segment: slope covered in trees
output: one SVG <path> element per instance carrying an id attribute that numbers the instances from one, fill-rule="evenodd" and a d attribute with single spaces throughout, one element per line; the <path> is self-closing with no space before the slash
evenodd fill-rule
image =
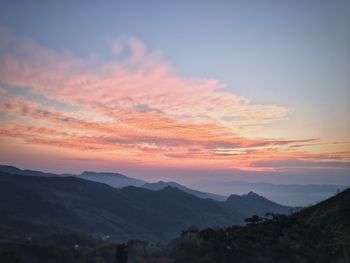
<path id="1" fill-rule="evenodd" d="M 268 214 L 266 218 L 255 216 L 247 219 L 248 226 L 232 226 L 227 228 L 198 230 L 193 228 L 183 232 L 182 237 L 173 242 L 174 256 L 177 262 L 211 262 L 215 263 L 238 262 L 340 262 L 350 262 L 350 188 L 337 195 L 316 205 L 305 209 L 290 216 Z"/>
<path id="2" fill-rule="evenodd" d="M 245 202 L 229 209 L 229 204 L 225 202 L 218 202 L 211 199 L 203 199 L 184 192 L 176 188 L 169 187 L 156 191 L 135 187 L 128 187 L 117 189 L 101 183 L 89 181 L 73 177 L 46 177 L 13 175 L 0 173 L 0 236 L 7 237 L 16 236 L 31 237 L 60 232 L 78 231 L 99 236 L 108 236 L 115 241 L 126 241 L 130 239 L 139 239 L 151 241 L 168 241 L 178 236 L 182 230 L 194 225 L 201 228 L 210 227 L 217 227 L 243 223 L 245 217 L 262 211 L 254 209 L 253 203 L 257 201 L 253 198 L 244 198 Z M 273 212 L 276 207 L 280 207 L 280 212 L 286 212 L 288 208 L 280 206 L 267 200 L 261 199 L 268 205 L 264 207 L 264 212 Z M 245 204 L 250 202 L 251 209 L 247 212 Z"/>

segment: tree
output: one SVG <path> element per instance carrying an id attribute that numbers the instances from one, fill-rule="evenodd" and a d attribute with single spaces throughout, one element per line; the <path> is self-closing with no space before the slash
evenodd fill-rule
<path id="1" fill-rule="evenodd" d="M 127 263 L 128 257 L 128 246 L 124 244 L 121 244 L 116 246 L 116 263 Z"/>
<path id="2" fill-rule="evenodd" d="M 253 215 L 252 217 L 248 218 L 245 219 L 245 222 L 251 225 L 254 225 L 259 223 L 263 221 L 263 218 L 258 216 L 259 215 Z"/>

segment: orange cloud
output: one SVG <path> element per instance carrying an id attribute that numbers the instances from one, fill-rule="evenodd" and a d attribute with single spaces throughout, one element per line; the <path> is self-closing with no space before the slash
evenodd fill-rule
<path id="1" fill-rule="evenodd" d="M 31 40 L 16 36 L 0 27 L 0 79 L 3 84 L 22 90 L 16 93 L 6 92 L 2 107 L 6 118 L 0 120 L 0 134 L 2 138 L 17 138 L 28 144 L 79 150 L 84 159 L 84 151 L 92 151 L 104 158 L 140 162 L 165 166 L 178 165 L 181 158 L 181 165 L 204 167 L 220 167 L 248 169 L 273 169 L 273 161 L 288 160 L 292 158 L 300 159 L 311 153 L 299 150 L 313 145 L 315 140 L 292 140 L 277 138 L 246 138 L 243 133 L 287 118 L 288 109 L 275 105 L 263 105 L 251 103 L 248 99 L 229 92 L 224 84 L 214 79 L 196 78 L 186 78 L 175 74 L 164 60 L 159 52 L 151 52 L 136 38 L 122 38 L 111 46 L 112 59 L 103 63 L 93 59 L 83 59 L 60 53 L 40 46 Z M 333 152 L 334 160 L 339 159 L 339 154 Z M 126 50 L 130 55 L 126 57 L 123 55 Z"/>

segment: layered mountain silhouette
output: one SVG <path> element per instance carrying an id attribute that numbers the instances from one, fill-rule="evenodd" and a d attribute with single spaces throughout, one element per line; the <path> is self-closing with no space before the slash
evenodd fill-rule
<path id="1" fill-rule="evenodd" d="M 177 188 L 183 191 L 196 196 L 204 199 L 209 198 L 220 201 L 226 200 L 226 196 L 205 192 L 198 191 L 184 186 L 175 182 L 167 182 L 161 181 L 154 183 L 149 183 L 145 181 L 138 179 L 133 178 L 119 173 L 109 172 L 101 172 L 85 171 L 80 174 L 63 174 L 45 173 L 40 171 L 26 170 L 22 170 L 16 167 L 5 165 L 0 165 L 0 172 L 3 172 L 12 174 L 32 176 L 63 177 L 72 176 L 91 181 L 103 183 L 111 186 L 117 188 L 122 188 L 127 186 L 131 186 L 142 187 L 151 190 L 160 190 L 165 188 L 169 186 Z"/>
<path id="2" fill-rule="evenodd" d="M 146 183 L 145 181 L 129 177 L 119 173 L 103 172 L 89 172 L 85 171 L 79 175 L 77 175 L 77 177 L 88 180 L 103 183 L 111 186 L 117 188 L 122 188 L 128 186 L 141 186 L 145 184 Z"/>
<path id="3" fill-rule="evenodd" d="M 13 166 L 5 165 L 0 165 L 0 172 L 3 172 L 13 174 L 31 176 L 35 176 L 58 177 L 65 177 L 72 176 L 77 177 L 88 180 L 107 184 L 113 187 L 120 188 L 127 186 L 140 186 L 145 184 L 146 182 L 142 180 L 129 177 L 119 173 L 105 172 L 101 172 L 85 171 L 80 174 L 63 174 L 47 173 L 39 171 L 23 169 L 23 170 Z"/>
<path id="4" fill-rule="evenodd" d="M 57 174 L 31 170 L 22 170 L 12 166 L 4 165 L 0 165 L 0 171 L 15 174 L 35 176 L 60 177 L 72 176 L 88 180 L 107 184 L 113 187 L 118 188 L 129 186 L 143 187 L 152 190 L 159 190 L 168 186 L 175 187 L 183 191 L 204 199 L 209 198 L 219 201 L 225 201 L 230 194 L 242 195 L 252 191 L 273 201 L 288 206 L 308 206 L 324 200 L 342 190 L 348 187 L 344 185 L 319 185 L 313 184 L 309 185 L 291 184 L 253 183 L 249 182 L 237 181 L 220 182 L 214 181 L 201 181 L 194 186 L 195 189 L 180 184 L 176 182 L 168 182 L 160 181 L 152 183 L 142 180 L 126 176 L 120 173 L 112 172 L 92 172 L 86 171 L 80 174 Z M 201 189 L 200 191 L 196 189 Z"/>
<path id="5" fill-rule="evenodd" d="M 32 176 L 12 174 L 0 172 L 0 236 L 34 236 L 67 231 L 77 231 L 101 236 L 108 235 L 114 240 L 123 241 L 131 239 L 139 239 L 157 241 L 166 241 L 178 236 L 181 231 L 193 225 L 200 227 L 217 227 L 235 224 L 243 224 L 245 218 L 255 214 L 263 214 L 267 212 L 274 212 L 285 213 L 289 211 L 289 207 L 281 206 L 264 198 L 252 193 L 241 197 L 234 197 L 238 200 L 233 202 L 232 197 L 225 201 L 215 201 L 211 199 L 203 199 L 174 187 L 169 186 L 157 191 L 131 186 L 119 189 L 101 183 L 70 176 Z"/>
<path id="6" fill-rule="evenodd" d="M 350 188 L 325 201 L 287 216 L 276 214 L 271 214 L 266 218 L 254 216 L 248 219 L 250 223 L 244 226 L 230 226 L 223 228 L 209 228 L 201 230 L 192 226 L 166 245 L 134 240 L 128 241 L 129 262 L 220 262 L 224 263 L 237 262 L 250 262 L 254 263 L 269 262 L 317 262 L 324 263 L 333 262 L 338 263 L 349 262 L 350 250 Z M 21 237 L 18 230 L 14 238 L 8 235 L 6 239 L 0 240 L 0 262 L 64 262 L 68 263 L 87 262 L 115 262 L 115 242 L 109 242 L 79 233 L 59 233 L 31 239 Z M 1 238 L 5 233 L 10 234 L 16 226 L 21 230 L 25 229 L 23 223 L 27 218 L 14 222 L 4 220 L 3 213 L 7 206 L 3 204 L 3 190 L 12 191 L 14 183 L 20 189 L 22 198 L 33 199 L 28 204 L 34 200 L 32 195 L 41 188 L 59 194 L 70 192 L 72 186 L 78 192 L 77 196 L 86 196 L 94 185 L 98 185 L 98 191 L 108 189 L 112 192 L 116 192 L 122 195 L 122 190 L 115 189 L 104 185 L 74 178 L 61 178 L 27 177 L 5 174 L 0 174 L 1 221 Z M 149 194 L 159 192 L 170 194 L 173 198 L 182 196 L 181 201 L 188 201 L 189 195 L 175 188 L 168 187 L 159 191 L 154 191 L 133 187 L 126 187 L 126 191 L 132 193 L 128 196 L 128 200 L 135 200 L 144 193 Z M 34 232 L 41 229 L 40 223 L 44 224 L 49 214 L 37 217 L 37 222 L 33 221 L 33 225 L 25 224 Z M 252 199 L 264 201 L 254 193 L 249 193 L 241 198 L 246 200 Z M 13 197 L 11 204 L 23 205 L 24 201 L 17 197 Z M 208 201 L 216 204 L 214 200 L 191 197 L 202 203 Z M 23 191 L 29 181 L 29 187 L 36 187 L 33 192 Z M 233 202 L 240 200 L 239 196 L 231 195 L 228 201 Z M 43 202 L 37 199 L 36 204 L 40 209 L 44 209 Z M 158 199 L 155 204 L 158 209 L 163 206 Z M 25 215 L 27 211 L 22 213 L 16 212 L 17 217 Z M 110 221 L 111 216 L 102 218 L 102 221 Z M 9 215 L 5 213 L 5 218 L 9 219 Z M 74 200 L 74 193 L 69 200 Z M 45 202 L 52 202 L 52 197 Z M 54 226 L 48 224 L 49 230 Z M 34 204 L 32 209 L 38 210 Z M 54 188 L 51 184 L 58 184 Z M 66 186 L 67 181 L 71 187 Z M 21 190 L 18 185 L 23 185 Z M 103 197 L 109 197 L 110 193 Z M 48 213 L 42 210 L 42 214 Z M 156 220 L 154 224 L 160 223 Z M 74 183 L 70 184 L 71 179 Z M 36 225 L 37 229 L 32 228 Z M 86 215 L 92 212 L 88 211 Z"/>
<path id="7" fill-rule="evenodd" d="M 204 199 L 209 198 L 214 199 L 212 200 L 223 201 L 227 199 L 227 197 L 225 196 L 219 195 L 211 193 L 198 191 L 193 189 L 191 189 L 175 182 L 169 182 L 159 181 L 155 183 L 147 183 L 141 186 L 144 188 L 152 190 L 159 190 L 163 189 L 167 187 L 174 187 L 181 190 L 185 192 Z"/>

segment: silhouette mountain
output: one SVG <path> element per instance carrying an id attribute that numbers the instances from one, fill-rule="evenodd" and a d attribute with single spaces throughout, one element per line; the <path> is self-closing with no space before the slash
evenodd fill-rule
<path id="1" fill-rule="evenodd" d="M 151 190 L 160 190 L 165 188 L 169 186 L 177 188 L 185 192 L 196 196 L 205 199 L 210 198 L 214 200 L 220 201 L 224 201 L 228 198 L 224 196 L 211 193 L 203 192 L 192 189 L 189 188 L 175 182 L 169 182 L 159 181 L 155 183 L 147 183 L 141 186 L 144 188 Z"/>
<path id="2" fill-rule="evenodd" d="M 122 241 L 133 239 L 140 239 L 158 241 L 166 241 L 178 236 L 181 231 L 192 225 L 196 225 L 201 228 L 225 226 L 235 224 L 242 224 L 245 217 L 260 211 L 248 211 L 243 207 L 229 208 L 229 201 L 220 202 L 209 199 L 202 199 L 173 187 L 169 187 L 156 191 L 131 186 L 119 189 L 103 184 L 74 177 L 52 177 L 15 175 L 0 172 L 0 236 L 33 236 L 68 231 L 77 231 L 97 235 L 109 235 L 113 240 Z M 255 198 L 247 198 L 254 202 Z M 268 208 L 265 212 L 270 212 Z"/>
<path id="3" fill-rule="evenodd" d="M 284 206 L 269 200 L 251 191 L 247 194 L 241 195 L 243 196 L 237 195 L 231 195 L 227 198 L 226 202 L 223 202 L 222 205 L 226 210 L 226 211 L 230 211 L 237 214 L 237 210 L 241 212 L 243 217 L 251 216 L 255 214 L 260 216 L 264 216 L 267 210 L 271 213 L 280 213 L 287 214 L 291 212 L 291 207 Z"/>
<path id="4" fill-rule="evenodd" d="M 38 176 L 51 177 L 55 177 L 60 176 L 59 174 L 49 173 L 47 173 L 39 171 L 25 169 L 23 170 L 13 166 L 5 165 L 0 165 L 0 172 L 4 172 L 5 173 L 21 175 L 32 176 Z"/>
<path id="5" fill-rule="evenodd" d="M 13 166 L 5 165 L 0 165 L 0 172 L 19 175 L 34 176 L 57 177 L 65 177 L 72 176 L 77 177 L 88 180 L 107 184 L 113 187 L 120 188 L 128 186 L 140 186 L 145 184 L 145 181 L 125 176 L 119 173 L 105 172 L 95 172 L 85 171 L 79 175 L 75 174 L 63 174 L 47 173 L 39 171 L 23 169 L 23 170 Z"/>
<path id="6" fill-rule="evenodd" d="M 129 177 L 126 176 L 119 173 L 105 172 L 90 172 L 86 171 L 77 176 L 77 177 L 88 180 L 107 184 L 111 186 L 116 188 L 120 188 L 128 186 L 141 186 L 145 184 L 146 183 L 145 181 Z"/>

